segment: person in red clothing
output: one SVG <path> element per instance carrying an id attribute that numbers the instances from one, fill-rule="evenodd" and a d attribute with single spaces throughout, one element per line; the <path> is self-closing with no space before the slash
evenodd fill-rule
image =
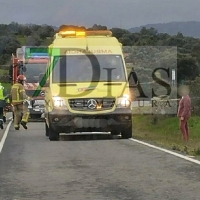
<path id="1" fill-rule="evenodd" d="M 179 89 L 179 93 L 182 97 L 179 103 L 178 111 L 177 115 L 180 119 L 180 127 L 182 134 L 184 140 L 187 141 L 189 140 L 189 132 L 188 121 L 191 115 L 191 100 L 189 94 L 189 87 L 187 86 L 181 86 Z"/>

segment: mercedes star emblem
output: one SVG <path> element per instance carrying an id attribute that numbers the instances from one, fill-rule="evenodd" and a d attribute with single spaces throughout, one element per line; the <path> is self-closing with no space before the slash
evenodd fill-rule
<path id="1" fill-rule="evenodd" d="M 40 95 L 43 96 L 45 96 L 45 92 L 43 91 L 41 91 Z"/>
<path id="2" fill-rule="evenodd" d="M 95 109 L 97 106 L 97 101 L 93 99 L 89 99 L 91 100 L 88 100 L 87 104 L 88 108 L 93 109 Z"/>

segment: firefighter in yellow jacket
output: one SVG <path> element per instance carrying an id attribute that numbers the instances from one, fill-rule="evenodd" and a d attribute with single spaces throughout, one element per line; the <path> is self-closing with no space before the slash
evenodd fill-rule
<path id="1" fill-rule="evenodd" d="M 0 82 L 0 128 L 3 129 L 3 111 L 6 103 L 5 100 L 5 92 L 4 88 L 1 84 Z"/>
<path id="2" fill-rule="evenodd" d="M 11 89 L 11 99 L 14 111 L 14 124 L 15 130 L 19 130 L 20 126 L 20 124 L 25 128 L 23 129 L 27 129 L 27 124 L 29 116 L 29 113 L 27 100 L 30 100 L 30 97 L 27 96 L 25 92 L 24 86 L 23 85 L 25 80 L 26 82 L 26 77 L 23 75 L 19 75 L 17 78 L 17 83 L 14 84 Z M 22 114 L 23 112 L 23 116 Z"/>

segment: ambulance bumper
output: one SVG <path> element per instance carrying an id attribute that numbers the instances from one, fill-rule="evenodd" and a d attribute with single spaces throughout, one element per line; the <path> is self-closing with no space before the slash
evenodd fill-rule
<path id="1" fill-rule="evenodd" d="M 72 113 L 67 110 L 63 111 L 63 110 L 58 112 L 56 110 L 49 113 L 47 117 L 50 124 L 53 129 L 58 132 L 61 133 L 80 132 L 78 131 L 85 132 L 96 132 L 94 131 L 103 132 L 109 132 L 115 130 L 120 131 L 132 125 L 132 113 L 131 109 L 125 108 L 119 108 L 115 110 L 115 111 L 107 113 L 101 114 L 85 115 L 87 114 L 78 114 Z"/>

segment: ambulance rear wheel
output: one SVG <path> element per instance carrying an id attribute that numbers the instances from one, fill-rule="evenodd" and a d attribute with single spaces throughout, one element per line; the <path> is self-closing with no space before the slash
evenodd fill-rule
<path id="1" fill-rule="evenodd" d="M 45 134 L 48 138 L 49 134 L 49 129 L 46 122 L 45 123 Z"/>
<path id="2" fill-rule="evenodd" d="M 51 126 L 50 124 L 48 129 L 49 131 L 48 132 L 49 140 L 52 141 L 58 141 L 59 139 L 59 133 L 54 130 Z"/>

